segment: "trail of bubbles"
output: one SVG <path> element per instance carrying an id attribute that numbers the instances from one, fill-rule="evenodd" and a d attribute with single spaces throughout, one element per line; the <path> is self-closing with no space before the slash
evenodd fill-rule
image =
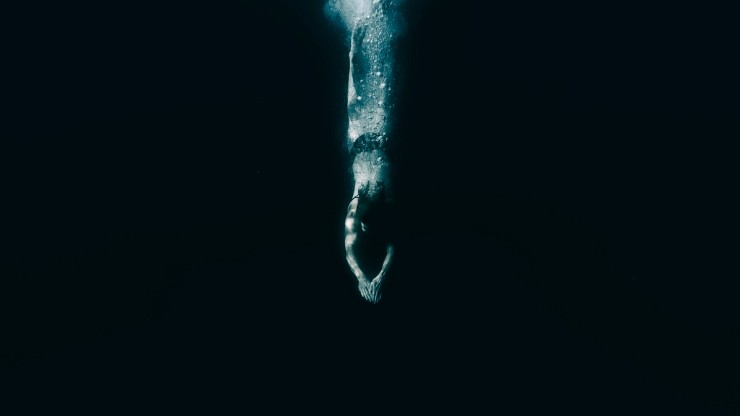
<path id="1" fill-rule="evenodd" d="M 391 110 L 393 106 L 394 63 L 393 48 L 400 28 L 398 8 L 401 1 L 381 0 L 330 0 L 327 4 L 327 13 L 340 20 L 350 35 L 350 70 L 348 82 L 348 136 L 350 149 L 358 138 L 366 134 L 369 141 L 386 141 L 391 122 Z"/>

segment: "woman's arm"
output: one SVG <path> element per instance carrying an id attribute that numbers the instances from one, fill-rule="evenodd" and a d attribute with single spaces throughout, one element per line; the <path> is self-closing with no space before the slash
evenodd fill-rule
<path id="1" fill-rule="evenodd" d="M 358 288 L 363 298 L 372 303 L 376 303 L 380 300 L 382 285 L 385 279 L 394 256 L 395 249 L 391 242 L 386 243 L 386 252 L 381 269 L 377 275 L 370 280 L 359 265 L 357 247 L 358 242 L 362 235 L 368 231 L 364 229 L 362 220 L 362 213 L 367 207 L 360 205 L 368 203 L 355 196 L 349 204 L 348 211 L 345 221 L 345 239 L 346 259 L 351 269 L 358 281 Z"/>

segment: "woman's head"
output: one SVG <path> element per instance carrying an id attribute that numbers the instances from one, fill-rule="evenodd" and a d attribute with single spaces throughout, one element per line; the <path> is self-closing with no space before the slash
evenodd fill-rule
<path id="1" fill-rule="evenodd" d="M 380 183 L 373 187 L 365 186 L 360 188 L 358 194 L 357 216 L 360 219 L 362 231 L 377 234 L 384 234 L 389 231 L 392 226 L 393 217 L 392 213 L 393 203 L 392 199 L 388 196 L 384 184 Z"/>

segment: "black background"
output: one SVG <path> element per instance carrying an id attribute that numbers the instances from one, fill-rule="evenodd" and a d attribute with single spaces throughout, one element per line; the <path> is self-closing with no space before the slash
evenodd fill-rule
<path id="1" fill-rule="evenodd" d="M 160 409 L 204 407 L 351 410 L 363 408 L 485 410 L 524 414 L 545 411 L 581 414 L 728 414 L 737 409 L 738 293 L 736 257 L 735 153 L 730 150 L 739 109 L 733 81 L 730 14 L 726 11 L 608 5 L 573 8 L 535 4 L 504 6 L 475 1 L 410 1 L 405 35 L 398 51 L 402 69 L 394 150 L 401 224 L 397 260 L 381 305 L 363 303 L 343 258 L 342 223 L 351 188 L 344 144 L 347 54 L 344 32 L 324 16 L 323 0 L 208 3 L 171 2 L 34 5 L 6 12 L 3 54 L 2 181 L 0 276 L 3 393 L 29 406 L 83 403 L 103 410 L 147 404 Z"/>

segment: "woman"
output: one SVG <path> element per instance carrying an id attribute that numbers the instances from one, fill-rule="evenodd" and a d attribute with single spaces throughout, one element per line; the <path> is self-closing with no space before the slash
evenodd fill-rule
<path id="1" fill-rule="evenodd" d="M 387 145 L 391 123 L 394 64 L 393 55 L 397 32 L 397 2 L 390 0 L 340 0 L 333 3 L 336 11 L 340 14 L 351 33 L 349 84 L 348 89 L 348 143 L 352 164 L 352 174 L 355 185 L 345 221 L 345 238 L 346 258 L 358 282 L 360 293 L 367 300 L 374 303 L 379 302 L 381 288 L 393 259 L 394 249 L 391 236 L 392 224 L 391 169 Z"/>

